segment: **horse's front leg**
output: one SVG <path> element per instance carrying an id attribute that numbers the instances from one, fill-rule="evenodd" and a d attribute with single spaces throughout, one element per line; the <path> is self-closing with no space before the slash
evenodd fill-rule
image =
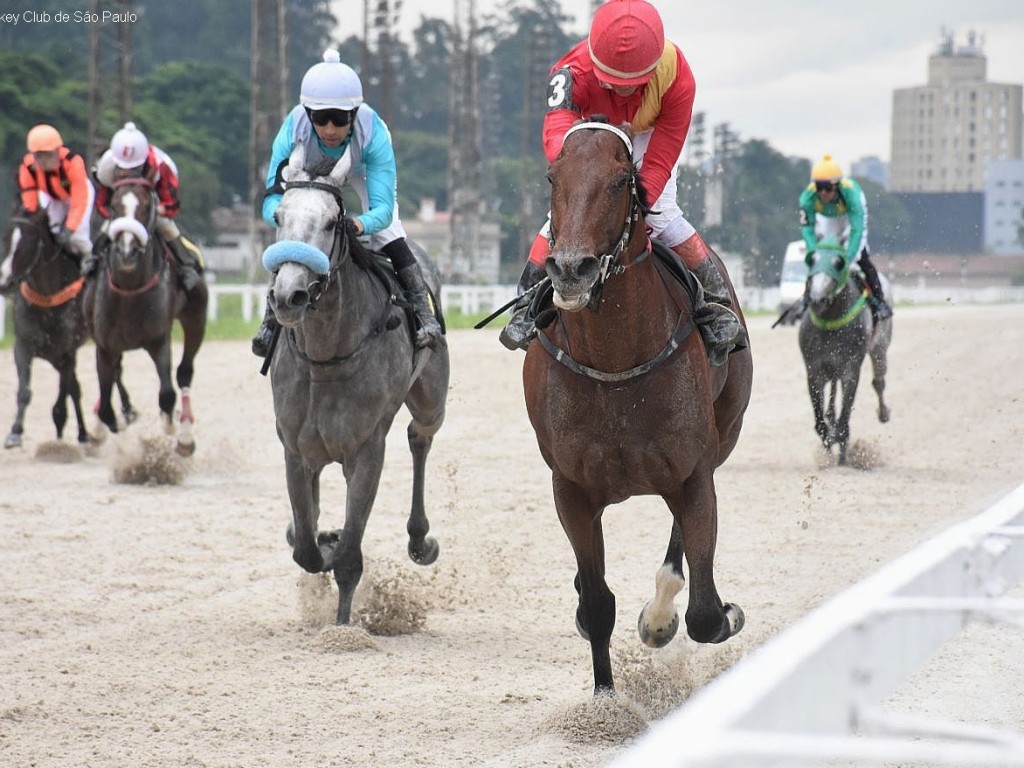
<path id="1" fill-rule="evenodd" d="M 16 398 L 16 415 L 9 434 L 5 439 L 4 448 L 21 447 L 25 414 L 28 405 L 31 400 L 31 355 L 26 346 L 19 341 L 15 341 L 14 354 L 18 383 Z"/>
<path id="2" fill-rule="evenodd" d="M 842 466 L 847 464 L 847 453 L 850 431 L 850 420 L 859 380 L 860 363 L 856 367 L 846 373 L 842 380 L 842 392 L 841 409 L 835 427 L 835 441 L 839 447 L 838 465 Z"/>
<path id="3" fill-rule="evenodd" d="M 292 510 L 292 521 L 285 536 L 292 547 L 292 555 L 295 562 L 310 573 L 319 573 L 329 569 L 334 558 L 337 537 L 321 537 L 318 532 L 319 506 L 319 477 L 322 469 L 309 466 L 297 452 L 285 448 L 285 464 L 287 489 Z"/>
<path id="4" fill-rule="evenodd" d="M 679 616 L 673 600 L 686 583 L 682 568 L 683 546 L 681 533 L 678 525 L 674 521 L 670 535 L 670 539 L 665 558 L 655 577 L 656 592 L 654 598 L 643 607 L 638 619 L 638 633 L 645 645 L 654 648 L 664 647 L 676 636 L 679 624 Z"/>
<path id="5" fill-rule="evenodd" d="M 822 377 L 815 375 L 808 375 L 808 389 L 814 417 L 815 431 L 826 450 L 830 447 L 830 429 L 828 420 L 826 416 L 824 403 L 826 383 Z"/>
<path id="6" fill-rule="evenodd" d="M 114 382 L 120 370 L 122 355 L 105 349 L 96 345 L 96 364 L 99 389 L 99 405 L 96 413 L 99 423 L 93 431 L 92 442 L 99 444 L 105 439 L 105 428 L 116 434 L 118 430 L 117 420 L 112 407 L 112 393 Z"/>
<path id="7" fill-rule="evenodd" d="M 738 633 L 745 623 L 743 610 L 733 604 L 722 604 L 714 580 L 714 560 L 717 537 L 717 503 L 712 466 L 698 467 L 685 482 L 677 495 L 665 497 L 680 530 L 690 576 L 689 600 L 685 618 L 688 634 L 695 641 L 705 643 L 719 643 Z"/>
<path id="8" fill-rule="evenodd" d="M 164 422 L 165 432 L 170 435 L 174 433 L 173 415 L 177 397 L 172 381 L 171 373 L 172 363 L 171 344 L 170 333 L 161 340 L 145 347 L 155 366 L 159 379 L 158 405 Z"/>
<path id="9" fill-rule="evenodd" d="M 81 399 L 82 395 L 79 381 L 76 374 L 74 352 L 72 356 L 63 360 L 59 370 L 60 374 L 60 391 L 57 404 L 55 402 L 53 417 L 57 430 L 58 440 L 62 437 L 63 428 L 66 423 L 67 416 L 66 399 L 70 399 L 74 410 L 78 430 L 77 441 L 80 445 L 88 443 L 89 437 L 85 422 Z"/>
<path id="10" fill-rule="evenodd" d="M 577 566 L 576 586 L 579 592 L 579 600 L 576 617 L 577 628 L 582 636 L 590 641 L 596 695 L 615 691 L 610 658 L 610 638 L 615 624 L 615 598 L 605 582 L 605 551 L 601 518 L 603 507 L 595 504 L 581 487 L 554 471 L 552 481 L 555 503 L 559 519 L 576 556 Z"/>
<path id="11" fill-rule="evenodd" d="M 366 526 L 378 489 L 384 461 L 386 429 L 379 426 L 378 431 L 353 455 L 345 457 L 344 468 L 347 486 L 345 523 L 338 544 L 333 567 L 335 580 L 339 590 L 339 601 L 336 622 L 340 624 L 350 624 L 353 595 L 363 573 L 363 557 L 361 546 Z"/>

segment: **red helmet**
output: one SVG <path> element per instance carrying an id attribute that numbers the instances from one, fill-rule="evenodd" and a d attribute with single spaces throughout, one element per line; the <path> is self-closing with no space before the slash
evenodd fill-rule
<path id="1" fill-rule="evenodd" d="M 598 8 L 593 18 L 588 41 L 590 54 L 598 79 L 611 84 L 625 86 L 641 85 L 650 79 L 662 56 L 665 44 L 663 25 L 660 15 L 653 5 L 645 0 L 610 0 Z"/>

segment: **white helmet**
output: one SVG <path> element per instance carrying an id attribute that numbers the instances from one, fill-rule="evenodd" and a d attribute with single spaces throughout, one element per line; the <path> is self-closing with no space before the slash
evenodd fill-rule
<path id="1" fill-rule="evenodd" d="M 112 138 L 110 150 L 116 165 L 121 168 L 126 169 L 137 168 L 144 163 L 148 155 L 149 143 L 144 133 L 137 129 L 133 122 L 127 122 L 122 129 L 118 130 Z"/>
<path id="2" fill-rule="evenodd" d="M 323 55 L 323 61 L 311 67 L 303 77 L 300 90 L 300 104 L 310 110 L 335 109 L 350 111 L 356 109 L 363 101 L 362 85 L 359 77 L 351 67 L 340 62 L 340 53 L 334 49 L 327 49 Z"/>

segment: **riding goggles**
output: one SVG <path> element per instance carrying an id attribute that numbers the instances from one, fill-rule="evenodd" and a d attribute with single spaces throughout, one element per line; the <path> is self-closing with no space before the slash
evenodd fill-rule
<path id="1" fill-rule="evenodd" d="M 353 121 L 357 109 L 347 110 L 332 108 L 330 109 L 313 110 L 309 109 L 305 110 L 311 122 L 318 127 L 324 127 L 330 122 L 339 127 L 344 127 L 348 125 Z"/>
<path id="2" fill-rule="evenodd" d="M 815 181 L 815 187 L 818 192 L 823 192 L 832 191 L 838 188 L 838 184 L 833 181 Z"/>

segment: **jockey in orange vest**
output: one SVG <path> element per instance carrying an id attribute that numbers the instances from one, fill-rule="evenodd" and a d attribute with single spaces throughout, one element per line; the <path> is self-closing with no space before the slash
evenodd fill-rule
<path id="1" fill-rule="evenodd" d="M 711 318 L 700 326 L 713 365 L 724 364 L 730 351 L 746 347 L 746 332 L 731 308 L 731 299 L 723 279 L 704 242 L 678 207 L 676 169 L 689 128 L 695 91 L 695 79 L 681 50 L 664 36 L 662 20 L 655 7 L 645 0 L 610 0 L 596 9 L 587 39 L 577 44 L 552 66 L 543 131 L 543 147 L 550 163 L 559 154 L 566 133 L 575 121 L 603 114 L 611 125 L 630 123 L 634 129 L 633 156 L 652 211 L 644 218 L 649 232 L 676 253 L 701 282 L 708 304 L 695 310 Z M 550 217 L 534 242 L 519 285 L 521 294 L 545 277 L 544 264 L 550 252 Z M 519 306 L 499 338 L 509 349 L 526 349 L 536 332 L 524 306 Z"/>
<path id="2" fill-rule="evenodd" d="M 27 134 L 27 153 L 18 169 L 17 178 L 23 208 L 32 214 L 42 207 L 47 210 L 51 229 L 62 248 L 75 254 L 81 259 L 91 253 L 90 220 L 95 194 L 82 157 L 65 146 L 57 129 L 47 124 L 40 124 L 33 127 Z"/>
<path id="3" fill-rule="evenodd" d="M 194 252 L 183 240 L 180 230 L 172 219 L 180 212 L 178 171 L 176 165 L 170 156 L 157 146 L 151 145 L 143 132 L 132 122 L 128 122 L 112 136 L 110 148 L 106 150 L 97 163 L 95 173 L 99 186 L 96 205 L 97 211 L 108 221 L 112 215 L 108 208 L 113 186 L 118 179 L 142 176 L 152 182 L 157 195 L 158 204 L 155 228 L 160 237 L 168 246 L 177 263 L 179 279 L 186 291 L 191 291 L 201 280 L 199 273 L 201 266 Z M 88 276 L 94 274 L 98 258 L 92 257 L 83 264 L 83 272 Z M 104 226 L 104 238 L 109 221 Z"/>

